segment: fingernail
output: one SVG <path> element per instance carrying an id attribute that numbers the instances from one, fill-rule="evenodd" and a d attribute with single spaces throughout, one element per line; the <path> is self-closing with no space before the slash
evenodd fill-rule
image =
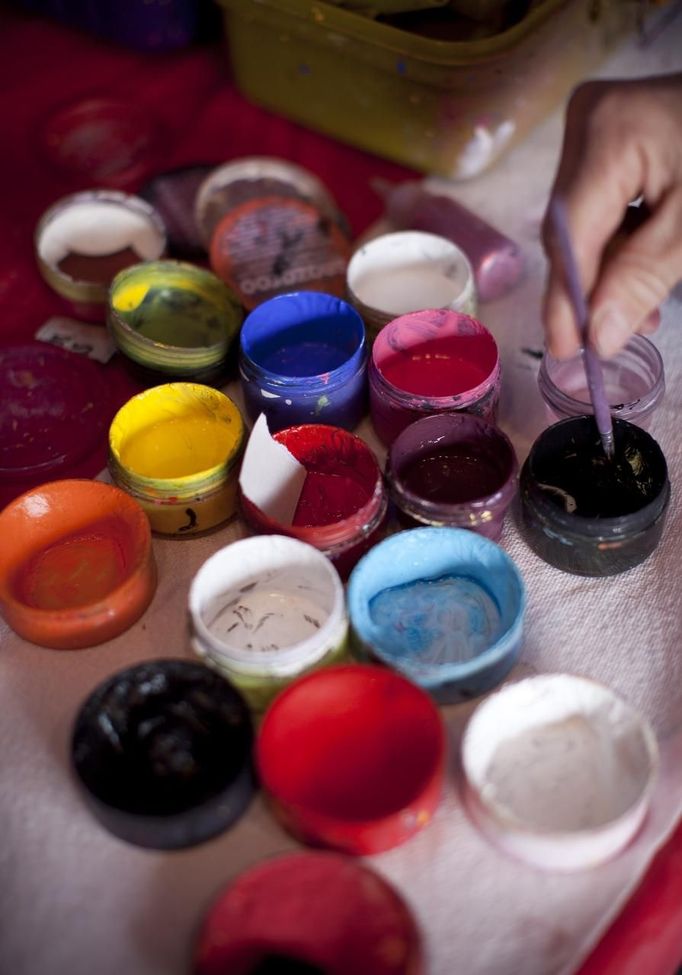
<path id="1" fill-rule="evenodd" d="M 608 305 L 596 312 L 592 319 L 590 330 L 594 347 L 598 354 L 605 357 L 610 357 L 622 349 L 632 334 L 632 330 L 620 309 L 614 305 Z"/>

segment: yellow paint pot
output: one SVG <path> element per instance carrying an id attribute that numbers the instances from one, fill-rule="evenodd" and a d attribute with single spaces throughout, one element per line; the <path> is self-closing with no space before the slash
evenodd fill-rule
<path id="1" fill-rule="evenodd" d="M 131 398 L 116 414 L 109 431 L 109 471 L 115 484 L 133 496 L 143 506 L 154 532 L 182 537 L 205 531 L 229 519 L 235 513 L 238 470 L 244 438 L 244 423 L 239 409 L 230 398 L 216 389 L 196 383 L 171 383 L 151 388 Z"/>

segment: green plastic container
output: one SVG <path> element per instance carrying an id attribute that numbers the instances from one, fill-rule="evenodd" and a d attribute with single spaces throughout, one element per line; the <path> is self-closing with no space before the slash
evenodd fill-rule
<path id="1" fill-rule="evenodd" d="M 408 32 L 321 0 L 219 0 L 223 8 L 232 68 L 237 85 L 247 98 L 326 134 L 421 171 L 458 179 L 470 178 L 487 169 L 560 101 L 577 81 L 586 76 L 619 39 L 635 29 L 637 4 L 614 0 L 542 0 L 515 26 L 491 37 L 470 41 L 443 41 Z"/>

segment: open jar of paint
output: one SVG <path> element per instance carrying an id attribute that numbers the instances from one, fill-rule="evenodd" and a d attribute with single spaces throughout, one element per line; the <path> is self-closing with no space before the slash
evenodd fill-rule
<path id="1" fill-rule="evenodd" d="M 514 448 L 510 440 L 497 426 L 479 417 L 462 413 L 442 413 L 425 417 L 407 426 L 391 444 L 386 465 L 386 476 L 390 496 L 402 521 L 408 526 L 423 525 L 449 525 L 473 530 L 495 541 L 500 537 L 506 513 L 516 491 L 518 466 Z"/>
<path id="2" fill-rule="evenodd" d="M 247 446 L 240 476 L 239 501 L 245 519 L 254 531 L 289 535 L 313 545 L 327 556 L 345 579 L 358 560 L 384 534 L 388 513 L 388 498 L 381 471 L 375 456 L 363 439 L 340 428 L 319 424 L 304 424 L 278 431 L 272 439 L 276 447 L 283 448 L 291 455 L 301 475 L 287 516 L 283 515 L 281 506 L 268 504 L 270 470 L 262 469 L 258 498 L 249 486 L 257 477 L 258 466 L 253 434 Z M 255 471 L 246 482 L 248 471 Z"/>
<path id="3" fill-rule="evenodd" d="M 533 676 L 500 688 L 477 707 L 467 725 L 461 745 L 465 808 L 482 833 L 499 849 L 542 870 L 568 872 L 590 868 L 612 858 L 626 846 L 639 829 L 647 813 L 657 779 L 659 759 L 656 735 L 642 714 L 606 686 L 580 676 L 556 673 Z"/>
<path id="4" fill-rule="evenodd" d="M 366 349 L 364 324 L 356 310 L 343 300 L 324 293 L 301 291 L 278 296 L 260 305 L 246 317 L 240 335 L 240 374 L 246 409 L 253 421 L 264 412 L 272 432 L 299 423 L 326 423 L 351 429 L 355 427 L 366 412 Z"/>
<path id="5" fill-rule="evenodd" d="M 224 377 L 228 352 L 242 322 L 243 313 L 237 298 L 223 282 L 209 271 L 187 262 L 171 261 L 154 261 L 136 265 L 121 272 L 112 282 L 109 299 L 108 324 L 113 340 L 135 376 L 146 385 L 166 382 L 173 378 L 198 382 L 219 384 Z"/>
<path id="6" fill-rule="evenodd" d="M 670 500 L 670 487 L 666 461 L 660 446 L 645 430 L 624 420 L 615 419 L 613 424 L 615 451 L 614 459 L 606 458 L 593 416 L 580 416 L 565 419 L 547 428 L 535 441 L 520 473 L 520 514 L 522 531 L 532 550 L 546 562 L 566 572 L 589 576 L 605 576 L 625 571 L 644 561 L 655 549 L 661 537 Z"/>
<path id="7" fill-rule="evenodd" d="M 244 425 L 239 409 L 228 396 L 213 388 L 194 383 L 170 383 L 147 390 L 131 398 L 116 414 L 109 431 L 109 469 L 113 482 L 134 497 L 146 512 L 153 530 L 161 534 L 184 537 L 211 529 L 229 519 L 236 512 L 237 474 L 244 436 Z"/>
<path id="8" fill-rule="evenodd" d="M 388 445 L 412 422 L 428 414 L 457 411 L 472 413 L 494 422 L 497 414 L 501 377 L 498 348 L 494 338 L 486 327 L 470 316 L 446 309 L 428 309 L 400 316 L 383 327 L 374 342 L 368 365 L 370 409 L 373 426 L 380 439 Z"/>
<path id="9" fill-rule="evenodd" d="M 241 539 L 219 550 L 204 563 L 190 586 L 189 607 L 193 630 L 192 644 L 195 650 L 207 663 L 228 677 L 242 692 L 255 710 L 261 711 L 281 689 L 302 673 L 343 660 L 346 653 L 348 624 L 342 583 L 331 562 L 316 549 L 298 540 L 279 535 Z"/>
<path id="10" fill-rule="evenodd" d="M 614 357 L 599 360 L 604 381 L 604 387 L 612 416 L 634 423 L 646 429 L 665 392 L 664 365 L 658 349 L 648 338 L 634 334 L 624 348 Z M 538 385 L 551 422 L 574 416 L 593 413 L 581 353 L 571 358 L 558 360 L 545 351 L 538 375 Z"/>
<path id="11" fill-rule="evenodd" d="M 89 695 L 77 715 L 72 734 L 71 758 L 74 774 L 88 808 L 103 827 L 117 837 L 135 845 L 156 849 L 175 849 L 196 845 L 231 827 L 246 810 L 255 790 L 252 750 L 254 734 L 251 716 L 243 697 L 225 678 L 199 663 L 178 659 L 158 659 L 136 664 L 109 677 Z"/>
<path id="12" fill-rule="evenodd" d="M 116 274 L 125 268 L 143 261 L 154 261 L 162 256 L 166 248 L 166 233 L 162 219 L 155 209 L 139 197 L 113 190 L 99 189 L 79 192 L 60 199 L 43 214 L 35 230 L 34 245 L 37 262 L 42 275 L 49 285 L 66 300 L 70 312 L 89 321 L 103 321 L 106 316 L 109 287 Z"/>
<path id="13" fill-rule="evenodd" d="M 357 858 L 326 851 L 301 851 L 270 858 L 243 871 L 215 900 L 203 922 L 195 952 L 194 975 L 342 975 L 422 975 L 423 953 L 419 929 L 403 898 L 382 876 Z"/>
<path id="14" fill-rule="evenodd" d="M 448 308 L 475 316 L 477 304 L 473 271 L 467 255 L 454 243 L 436 234 L 413 230 L 407 230 L 384 234 L 360 246 L 353 255 L 347 268 L 347 285 L 350 301 L 359 311 L 365 323 L 368 341 L 372 341 L 383 326 L 398 316 L 427 308 Z"/>
<path id="15" fill-rule="evenodd" d="M 450 527 L 425 527 L 402 531 L 383 540 L 361 559 L 350 576 L 347 592 L 353 649 L 365 657 L 399 671 L 445 704 L 481 695 L 502 681 L 516 662 L 521 646 L 526 600 L 524 583 L 516 564 L 498 544 L 474 532 Z"/>

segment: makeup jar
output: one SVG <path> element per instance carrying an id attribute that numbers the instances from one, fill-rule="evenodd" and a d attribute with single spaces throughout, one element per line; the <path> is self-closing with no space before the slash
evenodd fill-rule
<path id="1" fill-rule="evenodd" d="M 410 528 L 417 525 L 450 526 L 470 529 L 496 541 L 500 538 L 506 513 L 517 489 L 518 465 L 514 448 L 508 437 L 495 425 L 479 417 L 462 413 L 441 413 L 425 417 L 412 423 L 399 434 L 390 447 L 386 464 L 386 478 L 390 495 L 401 521 Z"/>
<path id="2" fill-rule="evenodd" d="M 211 272 L 190 263 L 175 261 L 159 261 L 136 265 L 118 274 L 111 285 L 108 314 L 108 323 L 112 338 L 136 377 L 146 385 L 165 382 L 172 378 L 219 384 L 224 375 L 228 351 L 239 330 L 244 315 L 236 296 Z"/>
<path id="3" fill-rule="evenodd" d="M 228 681 L 202 664 L 178 659 L 155 659 L 134 665 L 111 676 L 91 693 L 77 715 L 72 735 L 71 756 L 73 769 L 87 806 L 101 825 L 115 836 L 134 845 L 156 849 L 175 849 L 191 846 L 207 840 L 230 827 L 246 811 L 255 790 L 252 755 L 254 733 L 248 708 L 240 694 Z"/>
<path id="4" fill-rule="evenodd" d="M 326 423 L 351 429 L 359 423 L 367 410 L 366 349 L 364 325 L 358 313 L 343 300 L 323 293 L 302 291 L 278 296 L 262 304 L 246 317 L 240 333 L 240 375 L 246 409 L 253 421 L 264 412 L 271 431 L 302 423 Z"/>
<path id="5" fill-rule="evenodd" d="M 195 952 L 194 975 L 314 975 L 423 975 L 425 969 L 419 929 L 404 900 L 387 881 L 366 864 L 348 856 L 330 852 L 316 851 L 285 854 L 258 863 L 241 874 L 218 896 L 204 919 Z"/>
<path id="6" fill-rule="evenodd" d="M 433 695 L 441 703 L 450 703 L 481 695 L 501 682 L 515 664 L 521 646 L 526 599 L 524 582 L 515 563 L 498 544 L 474 532 L 449 527 L 427 527 L 407 530 L 384 539 L 362 558 L 350 576 L 347 592 L 353 649 L 398 671 Z"/>
<path id="7" fill-rule="evenodd" d="M 264 716 L 256 741 L 256 762 L 259 779 L 275 813 L 286 829 L 302 842 L 360 855 L 374 854 L 398 846 L 428 824 L 440 800 L 443 782 L 445 751 L 445 729 L 437 706 L 418 686 L 386 668 L 353 664 L 321 670 L 298 679 L 275 698 Z"/>
<path id="8" fill-rule="evenodd" d="M 268 513 L 247 497 L 241 482 L 239 497 L 242 514 L 252 529 L 259 532 L 288 535 L 306 542 L 323 552 L 336 567 L 342 578 L 346 577 L 360 557 L 384 534 L 388 513 L 388 501 L 381 470 L 373 453 L 363 439 L 340 428 L 319 424 L 306 424 L 279 431 L 272 439 L 281 445 L 306 469 L 305 478 L 294 509 L 292 521 L 286 522 Z"/>
<path id="9" fill-rule="evenodd" d="M 0 611 L 11 628 L 25 640 L 54 649 L 75 649 L 93 646 L 111 639 L 128 629 L 146 610 L 156 589 L 156 572 L 148 520 L 138 503 L 116 487 L 96 480 L 64 479 L 41 485 L 15 499 L 0 512 Z"/>
<path id="10" fill-rule="evenodd" d="M 535 441 L 520 473 L 520 516 L 522 532 L 532 550 L 546 562 L 563 571 L 585 576 L 604 576 L 623 572 L 644 561 L 656 548 L 662 534 L 670 497 L 670 488 L 666 460 L 658 444 L 645 430 L 624 420 L 614 419 L 615 459 L 606 458 L 593 416 L 566 418 L 546 429 Z"/>
<path id="11" fill-rule="evenodd" d="M 544 674 L 506 685 L 479 704 L 468 723 L 461 744 L 465 807 L 476 825 L 500 850 L 543 870 L 569 872 L 593 867 L 615 856 L 637 834 L 650 804 L 659 768 L 658 748 L 654 732 L 641 714 L 607 687 L 587 678 L 566 674 Z"/>
<path id="12" fill-rule="evenodd" d="M 634 423 L 646 429 L 655 410 L 664 396 L 665 386 L 663 361 L 656 346 L 644 336 L 634 334 L 624 348 L 616 356 L 599 360 L 604 381 L 605 390 L 612 416 Z M 545 351 L 538 375 L 538 386 L 546 406 L 549 419 L 552 423 L 568 417 L 593 413 L 581 353 L 569 359 L 558 360 Z"/>
<path id="13" fill-rule="evenodd" d="M 139 197 L 113 190 L 84 190 L 60 199 L 45 212 L 38 223 L 34 237 L 35 254 L 41 274 L 50 286 L 67 301 L 69 312 L 90 321 L 103 321 L 106 316 L 109 286 L 118 272 L 131 265 L 160 258 L 166 249 L 166 233 L 162 219 L 153 207 Z"/>
<path id="14" fill-rule="evenodd" d="M 446 309 L 429 309 L 400 316 L 382 328 L 374 342 L 368 365 L 370 409 L 373 426 L 380 439 L 388 446 L 409 423 L 431 413 L 458 411 L 472 413 L 494 422 L 496 418 L 501 378 L 498 348 L 492 334 L 475 318 Z"/>
<path id="15" fill-rule="evenodd" d="M 114 482 L 138 501 L 148 516 L 152 529 L 158 533 L 183 537 L 210 529 L 229 519 L 235 513 L 238 469 L 244 437 L 244 424 L 239 410 L 229 397 L 214 388 L 192 383 L 170 383 L 147 390 L 131 398 L 116 414 L 109 431 L 109 471 Z"/>
<path id="16" fill-rule="evenodd" d="M 352 256 L 347 269 L 347 288 L 350 301 L 357 308 L 365 323 L 370 344 L 383 326 L 398 316 L 412 312 L 430 308 L 447 308 L 474 316 L 476 312 L 476 295 L 473 271 L 468 258 L 456 244 L 436 234 L 408 230 L 384 234 L 360 246 Z"/>
<path id="17" fill-rule="evenodd" d="M 222 548 L 204 563 L 191 584 L 189 596 L 189 609 L 193 630 L 192 644 L 198 655 L 237 685 L 255 710 L 262 710 L 276 693 L 298 676 L 314 668 L 338 662 L 346 653 L 348 623 L 342 583 L 331 562 L 316 549 L 295 539 L 279 535 L 243 539 Z"/>
<path id="18" fill-rule="evenodd" d="M 310 171 L 288 160 L 264 156 L 252 156 L 232 160 L 211 170 L 204 179 L 198 189 L 194 205 L 195 223 L 208 251 L 214 231 L 223 217 L 238 206 L 252 200 L 273 196 L 286 197 L 311 203 L 329 218 L 341 223 L 342 219 L 335 202 L 322 182 Z"/>

